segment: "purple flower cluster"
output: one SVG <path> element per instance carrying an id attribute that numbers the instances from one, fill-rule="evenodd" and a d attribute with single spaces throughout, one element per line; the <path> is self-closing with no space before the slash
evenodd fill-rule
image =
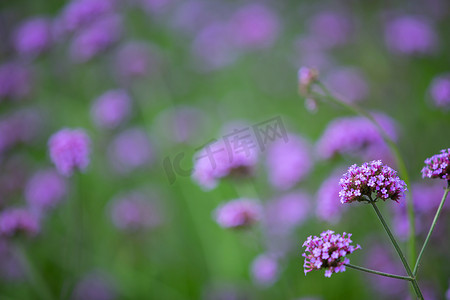
<path id="1" fill-rule="evenodd" d="M 352 234 L 346 234 L 345 231 L 342 235 L 338 234 L 334 234 L 334 231 L 329 230 L 320 234 L 320 237 L 314 236 L 315 237 L 309 236 L 302 246 L 306 247 L 305 252 L 301 255 L 305 257 L 304 268 L 305 275 L 312 270 L 316 270 L 325 269 L 325 277 L 331 277 L 332 273 L 345 272 L 345 265 L 350 262 L 346 255 L 352 253 L 356 250 L 361 248 L 359 244 L 355 246 L 351 245 L 352 241 L 350 238 Z"/>
<path id="2" fill-rule="evenodd" d="M 434 103 L 436 107 L 444 108 L 445 107 L 449 107 L 450 105 L 450 74 L 445 74 L 447 75 L 442 75 L 435 78 L 433 80 L 429 89 L 429 92 Z"/>
<path id="3" fill-rule="evenodd" d="M 383 164 L 380 160 L 365 163 L 360 167 L 355 164 L 350 167 L 340 180 L 341 191 L 339 193 L 341 203 L 350 203 L 356 201 L 375 201 L 379 199 L 385 200 L 390 199 L 397 202 L 402 196 L 407 189 L 404 181 L 397 176 L 397 172 L 388 166 Z M 372 194 L 376 194 L 376 198 L 372 200 Z"/>
<path id="4" fill-rule="evenodd" d="M 263 210 L 260 204 L 256 200 L 244 198 L 241 198 L 233 200 L 221 205 L 215 210 L 214 215 L 216 221 L 221 227 L 226 228 L 243 228 L 248 227 L 252 225 L 261 219 L 263 214 Z"/>
<path id="5" fill-rule="evenodd" d="M 269 147 L 267 157 L 267 162 L 269 181 L 274 188 L 281 190 L 288 190 L 303 179 L 310 171 L 313 165 L 308 144 L 303 138 L 289 133 L 287 143 L 283 140 L 277 140 Z"/>
<path id="6" fill-rule="evenodd" d="M 50 45 L 52 40 L 51 31 L 51 23 L 49 19 L 43 18 L 38 17 L 36 18 L 30 19 L 19 25 L 14 34 L 13 40 L 16 52 L 24 56 L 33 57 L 38 55 L 47 50 Z"/>
<path id="7" fill-rule="evenodd" d="M 386 150 L 386 146 L 384 141 L 376 126 L 364 117 L 346 117 L 333 120 L 328 126 L 317 143 L 317 151 L 319 156 L 324 159 L 328 159 L 338 154 L 344 154 L 359 155 L 366 159 L 382 158 L 389 160 L 389 155 Z M 396 140 L 396 129 L 394 121 L 386 115 L 380 114 L 374 114 L 375 119 L 391 139 Z"/>
<path id="8" fill-rule="evenodd" d="M 97 126 L 108 129 L 112 129 L 118 126 L 127 118 L 131 111 L 131 100 L 128 94 L 123 90 L 111 90 L 106 92 L 96 99 L 92 107 L 91 113 L 93 119 Z"/>
<path id="9" fill-rule="evenodd" d="M 58 171 L 60 173 L 65 176 L 71 176 L 75 169 L 82 171 L 86 169 L 89 163 L 90 145 L 90 140 L 87 134 L 82 129 L 69 129 L 65 128 L 57 132 L 51 136 L 48 143 L 50 156 Z"/>
<path id="10" fill-rule="evenodd" d="M 11 237 L 21 233 L 31 237 L 37 235 L 40 230 L 40 223 L 38 217 L 27 209 L 25 208 L 10 208 L 5 210 L 0 213 L 0 236 Z"/>
<path id="11" fill-rule="evenodd" d="M 440 154 L 437 154 L 425 160 L 425 167 L 421 170 L 423 178 L 427 177 L 428 178 L 439 178 L 444 179 L 450 181 L 450 148 L 446 149 L 442 149 Z"/>
<path id="12" fill-rule="evenodd" d="M 65 195 L 67 191 L 66 183 L 64 179 L 57 172 L 53 170 L 42 170 L 37 172 L 31 177 L 27 183 L 25 190 L 25 198 L 30 207 L 34 208 L 39 211 L 45 211 L 54 208 L 62 199 Z"/>

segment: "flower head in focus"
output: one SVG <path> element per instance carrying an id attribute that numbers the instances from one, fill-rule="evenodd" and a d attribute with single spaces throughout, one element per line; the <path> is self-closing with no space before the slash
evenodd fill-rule
<path id="1" fill-rule="evenodd" d="M 226 228 L 243 228 L 251 226 L 262 218 L 263 211 L 261 206 L 256 200 L 252 199 L 243 198 L 239 198 L 228 202 L 219 206 L 214 212 L 214 216 L 216 221 L 221 227 Z"/>
<path id="2" fill-rule="evenodd" d="M 332 273 L 345 272 L 345 265 L 350 262 L 346 255 L 352 253 L 356 250 L 361 248 L 359 244 L 355 246 L 351 245 L 352 241 L 350 238 L 351 234 L 346 235 L 345 231 L 342 235 L 333 233 L 334 231 L 329 230 L 320 234 L 320 237 L 314 236 L 315 237 L 309 236 L 302 246 L 306 247 L 305 252 L 301 255 L 305 257 L 304 266 L 305 276 L 309 271 L 324 269 L 325 271 L 325 277 L 331 277 Z"/>
<path id="3" fill-rule="evenodd" d="M 71 176 L 75 170 L 85 171 L 89 163 L 90 145 L 90 139 L 83 129 L 69 129 L 65 128 L 57 132 L 51 136 L 48 143 L 50 156 L 58 171 L 60 173 L 65 176 Z"/>
<path id="4" fill-rule="evenodd" d="M 397 172 L 388 166 L 383 164 L 380 160 L 365 163 L 360 167 L 355 164 L 350 167 L 340 180 L 341 191 L 339 193 L 341 203 L 350 203 L 356 201 L 375 201 L 379 199 L 385 200 L 390 199 L 397 202 L 403 195 L 406 190 L 407 190 L 405 182 L 397 176 Z M 376 198 L 372 199 L 372 194 L 376 194 Z"/>
<path id="5" fill-rule="evenodd" d="M 446 149 L 442 149 L 440 154 L 437 154 L 425 160 L 425 167 L 421 170 L 423 178 L 427 177 L 428 178 L 437 178 L 444 179 L 450 182 L 450 148 Z"/>

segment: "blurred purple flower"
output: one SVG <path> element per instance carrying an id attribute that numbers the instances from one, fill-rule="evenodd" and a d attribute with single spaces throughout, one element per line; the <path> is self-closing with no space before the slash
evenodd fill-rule
<path id="1" fill-rule="evenodd" d="M 266 209 L 266 221 L 269 229 L 283 232 L 287 232 L 292 229 L 302 224 L 308 216 L 310 209 L 310 196 L 305 193 L 297 191 L 278 197 L 267 204 Z"/>
<path id="2" fill-rule="evenodd" d="M 284 140 L 279 140 L 273 143 L 268 150 L 267 157 L 268 174 L 270 183 L 276 188 L 280 190 L 288 190 L 303 179 L 310 171 L 313 165 L 309 150 L 309 146 L 304 139 L 289 133 L 288 142 L 284 142 Z"/>
<path id="3" fill-rule="evenodd" d="M 326 221 L 330 223 L 335 223 L 339 221 L 343 212 L 346 208 L 339 200 L 340 184 L 339 186 L 340 175 L 332 175 L 323 182 L 318 191 L 316 197 L 317 206 L 316 207 L 316 216 L 320 219 Z"/>
<path id="4" fill-rule="evenodd" d="M 195 0 L 185 0 L 177 5 L 175 12 L 172 18 L 173 25 L 177 30 L 182 31 L 186 33 L 192 34 L 197 32 L 203 28 L 209 23 L 213 22 L 216 18 L 216 13 L 217 3 L 213 3 L 209 1 Z"/>
<path id="5" fill-rule="evenodd" d="M 261 206 L 257 201 L 258 200 L 243 198 L 232 200 L 219 206 L 214 212 L 214 216 L 216 221 L 221 227 L 226 228 L 243 228 L 248 227 L 259 221 L 262 218 L 263 210 Z"/>
<path id="6" fill-rule="evenodd" d="M 65 6 L 61 14 L 61 22 L 65 30 L 71 32 L 80 29 L 85 26 L 97 20 L 103 16 L 110 13 L 114 11 L 114 2 L 111 0 L 72 0 Z"/>
<path id="7" fill-rule="evenodd" d="M 129 81 L 135 78 L 147 76 L 151 72 L 153 68 L 157 67 L 158 62 L 156 57 L 149 45 L 144 42 L 133 41 L 135 42 L 130 42 L 120 47 L 116 55 L 115 60 L 116 70 L 120 78 L 126 81 Z"/>
<path id="8" fill-rule="evenodd" d="M 199 31 L 192 44 L 192 51 L 199 61 L 197 65 L 200 69 L 212 70 L 221 68 L 234 62 L 238 55 L 237 51 L 233 44 L 233 34 L 227 23 L 216 21 L 206 26 Z"/>
<path id="9" fill-rule="evenodd" d="M 51 136 L 48 143 L 50 156 L 51 160 L 55 165 L 59 173 L 65 176 L 71 176 L 75 169 L 82 171 L 86 169 L 89 163 L 90 145 L 90 139 L 83 129 L 69 129 L 65 128 L 57 132 Z"/>
<path id="10" fill-rule="evenodd" d="M 262 48 L 270 46 L 274 42 L 277 37 L 280 25 L 277 15 L 268 7 L 263 4 L 257 3 L 252 3 L 242 7 L 231 17 L 230 25 L 233 33 L 233 39 L 237 46 L 245 48 Z"/>
<path id="11" fill-rule="evenodd" d="M 446 149 L 442 149 L 440 154 L 433 155 L 433 156 L 425 160 L 425 165 L 421 171 L 423 178 L 437 178 L 444 179 L 450 182 L 450 148 Z"/>
<path id="12" fill-rule="evenodd" d="M 13 41 L 15 49 L 19 54 L 24 56 L 33 57 L 37 56 L 49 48 L 52 41 L 52 26 L 51 21 L 45 18 L 40 17 L 36 17 L 31 19 L 27 20 L 21 24 L 19 26 L 14 32 Z"/>
<path id="13" fill-rule="evenodd" d="M 153 146 L 146 132 L 142 128 L 134 128 L 126 129 L 116 136 L 110 145 L 108 152 L 109 159 L 114 168 L 121 173 L 128 173 L 138 168 L 150 165 L 154 158 L 155 153 L 154 152 Z"/>
<path id="14" fill-rule="evenodd" d="M 324 47 L 330 48 L 344 45 L 349 41 L 352 30 L 352 24 L 350 19 L 344 14 L 332 11 L 323 11 L 313 16 L 309 23 L 308 27 L 312 35 L 316 37 Z"/>
<path id="15" fill-rule="evenodd" d="M 144 194 L 140 192 L 129 192 L 131 193 L 124 194 L 117 197 L 112 200 L 111 213 L 111 219 L 115 226 L 120 230 L 132 232 L 151 229 L 161 224 L 162 221 L 160 212 L 153 201 Z"/>
<path id="16" fill-rule="evenodd" d="M 168 10 L 172 3 L 173 5 L 174 0 L 140 0 L 143 7 L 147 12 L 154 14 L 159 14 L 164 12 Z"/>
<path id="17" fill-rule="evenodd" d="M 397 176 L 397 172 L 388 166 L 383 164 L 380 160 L 365 163 L 360 166 L 352 165 L 339 181 L 342 190 L 339 193 L 341 203 L 351 203 L 355 201 L 368 201 L 370 198 L 373 202 L 379 199 L 385 200 L 390 199 L 397 202 L 404 196 L 404 192 L 407 190 L 406 183 Z M 376 195 L 372 200 L 372 194 L 376 194 Z"/>
<path id="18" fill-rule="evenodd" d="M 218 179 L 228 177 L 241 179 L 253 175 L 258 159 L 258 154 L 255 148 L 239 147 L 228 147 L 224 142 L 220 141 L 206 145 L 195 157 L 195 163 L 192 175 L 192 179 L 197 182 L 200 186 L 206 190 L 214 189 L 218 183 Z"/>
<path id="19" fill-rule="evenodd" d="M 35 209 L 40 212 L 46 211 L 55 207 L 62 199 L 66 195 L 67 189 L 65 180 L 55 171 L 51 169 L 41 170 L 35 173 L 28 181 L 25 190 L 25 198 L 29 206 L 33 209 Z"/>
<path id="20" fill-rule="evenodd" d="M 126 91 L 122 90 L 111 90 L 104 93 L 99 97 L 97 98 L 92 106 L 91 113 L 93 120 L 96 124 L 99 127 L 108 129 L 112 129 L 117 127 L 128 117 L 131 112 L 131 100 L 129 96 Z"/>
<path id="21" fill-rule="evenodd" d="M 450 106 L 450 76 L 449 74 L 445 74 L 434 78 L 429 88 L 429 92 L 433 101 L 435 106 L 441 108 L 449 108 Z"/>
<path id="22" fill-rule="evenodd" d="M 95 273 L 91 273 L 83 277 L 82 280 L 78 282 L 74 289 L 74 291 L 71 300 L 113 300 L 118 298 L 117 292 L 113 282 L 106 276 L 102 274 Z"/>
<path id="23" fill-rule="evenodd" d="M 119 40 L 122 34 L 122 21 L 120 16 L 116 15 L 109 15 L 97 21 L 79 32 L 74 38 L 71 45 L 71 54 L 74 60 L 74 61 L 82 63 L 88 61 L 114 44 Z"/>
<path id="24" fill-rule="evenodd" d="M 339 98 L 343 101 L 351 103 L 363 100 L 365 98 L 366 98 L 369 92 L 369 87 L 366 79 L 363 73 L 359 70 L 355 68 L 342 68 L 334 70 L 328 74 L 324 81 L 328 88 Z"/>
<path id="25" fill-rule="evenodd" d="M 329 230 L 321 233 L 320 237 L 314 236 L 315 237 L 309 236 L 305 242 L 304 242 L 302 247 L 306 247 L 305 252 L 301 255 L 305 258 L 304 265 L 305 276 L 309 272 L 315 270 L 325 269 L 325 277 L 330 277 L 334 273 L 343 272 L 346 270 L 345 265 L 351 261 L 345 256 L 352 253 L 356 250 L 361 249 L 360 245 L 355 246 L 351 245 L 352 241 L 350 238 L 352 234 L 343 233 L 342 235 L 333 233 L 334 231 Z"/>
<path id="26" fill-rule="evenodd" d="M 26 66 L 22 64 L 14 62 L 8 62 L 0 65 L 0 100 L 4 98 L 16 99 L 20 99 L 24 98 L 29 95 L 32 89 L 32 75 L 30 69 Z"/>
<path id="27" fill-rule="evenodd" d="M 279 267 L 277 259 L 271 255 L 266 254 L 262 254 L 254 259 L 251 265 L 251 272 L 254 282 L 260 285 L 266 286 L 270 286 L 278 279 L 279 271 Z"/>
<path id="28" fill-rule="evenodd" d="M 21 281 L 25 280 L 25 272 L 24 267 L 21 263 L 16 253 L 10 243 L 7 239 L 0 239 L 0 276 L 2 280 L 9 281 Z"/>
<path id="29" fill-rule="evenodd" d="M 323 159 L 328 159 L 338 154 L 344 154 L 359 155 L 366 159 L 382 158 L 389 161 L 389 155 L 384 151 L 379 151 L 386 148 L 385 142 L 375 126 L 368 119 L 361 117 L 347 117 L 336 119 L 329 124 L 316 146 L 319 157 Z M 380 114 L 374 114 L 375 119 L 391 139 L 397 140 L 396 127 L 394 121 L 386 115 Z M 375 154 L 379 157 L 367 157 Z"/>
<path id="30" fill-rule="evenodd" d="M 22 233 L 28 236 L 32 237 L 37 235 L 40 231 L 40 223 L 38 217 L 34 214 L 27 208 L 7 208 L 0 213 L 0 236 L 11 237 Z"/>
<path id="31" fill-rule="evenodd" d="M 392 52 L 403 54 L 428 54 L 432 52 L 436 49 L 438 40 L 435 32 L 429 21 L 422 17 L 409 15 L 403 15 L 391 20 L 386 24 L 385 33 L 385 40 L 388 47 Z"/>

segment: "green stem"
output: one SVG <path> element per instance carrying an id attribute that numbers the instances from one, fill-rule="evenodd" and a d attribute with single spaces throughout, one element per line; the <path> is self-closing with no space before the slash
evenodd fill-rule
<path id="1" fill-rule="evenodd" d="M 26 253 L 25 249 L 20 245 L 16 245 L 15 249 L 15 253 L 16 253 L 20 261 L 26 272 L 26 275 L 29 281 L 36 293 L 41 299 L 46 300 L 54 299 L 45 281 L 42 277 L 39 272 L 37 272 L 34 266 Z"/>
<path id="2" fill-rule="evenodd" d="M 400 176 L 405 182 L 407 186 L 410 186 L 410 181 L 406 165 L 400 154 L 399 150 L 396 144 L 388 135 L 372 115 L 364 110 L 353 104 L 347 103 L 333 96 L 323 83 L 317 80 L 316 83 L 321 89 L 325 93 L 325 97 L 337 104 L 344 107 L 355 114 L 366 118 L 373 123 L 388 146 L 396 161 Z M 410 263 L 413 264 L 416 256 L 415 229 L 415 218 L 411 192 L 407 189 L 406 195 L 408 219 L 410 227 L 408 246 Z M 323 95 L 318 93 L 313 93 L 314 96 L 323 97 Z"/>
<path id="3" fill-rule="evenodd" d="M 424 243 L 419 254 L 413 271 L 413 275 L 416 276 L 421 259 L 424 251 L 429 241 L 435 226 L 438 218 L 440 214 L 450 189 L 450 181 L 448 181 L 448 184 L 444 192 L 442 199 L 435 215 L 433 221 L 426 238 Z"/>
<path id="4" fill-rule="evenodd" d="M 400 258 L 409 277 L 411 277 L 411 282 L 413 286 L 415 292 L 419 299 L 423 299 L 420 289 L 417 282 L 405 257 L 395 238 L 392 233 L 389 227 L 385 221 L 374 200 L 371 199 L 369 202 L 371 203 L 376 213 L 384 228 L 390 239 Z"/>
<path id="5" fill-rule="evenodd" d="M 408 276 L 404 276 L 396 275 L 388 273 L 378 271 L 366 268 L 359 266 L 348 264 L 343 264 L 346 266 L 351 268 L 369 273 L 373 273 L 374 274 L 392 278 L 400 279 L 404 280 L 411 281 L 414 279 Z"/>

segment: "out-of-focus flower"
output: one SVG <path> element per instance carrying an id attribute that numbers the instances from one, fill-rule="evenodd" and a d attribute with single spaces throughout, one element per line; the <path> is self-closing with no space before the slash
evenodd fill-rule
<path id="1" fill-rule="evenodd" d="M 80 29 L 85 26 L 97 20 L 103 16 L 110 13 L 114 11 L 114 2 L 111 0 L 72 0 L 66 5 L 61 14 L 61 25 L 65 28 L 63 29 L 71 32 Z"/>
<path id="2" fill-rule="evenodd" d="M 450 74 L 445 74 L 447 75 L 442 75 L 434 78 L 429 88 L 429 92 L 433 101 L 435 106 L 441 108 L 446 108 L 450 107 Z"/>
<path id="3" fill-rule="evenodd" d="M 141 3 L 144 9 L 150 13 L 155 14 L 159 14 L 164 12 L 168 10 L 168 9 L 174 2 L 174 0 L 140 0 Z"/>
<path id="4" fill-rule="evenodd" d="M 443 149 L 440 154 L 437 154 L 425 160 L 425 166 L 422 170 L 422 178 L 437 178 L 444 179 L 450 182 L 450 148 L 447 149 Z"/>
<path id="5" fill-rule="evenodd" d="M 175 11 L 173 17 L 172 16 L 173 27 L 175 27 L 177 31 L 181 31 L 185 33 L 192 34 L 197 32 L 208 24 L 216 20 L 217 15 L 216 11 L 218 7 L 219 3 L 214 3 L 209 1 L 195 0 L 188 0 L 180 3 L 175 7 Z"/>
<path id="6" fill-rule="evenodd" d="M 270 230 L 285 232 L 290 230 L 302 224 L 308 216 L 310 209 L 310 196 L 303 192 L 297 191 L 299 192 L 294 192 L 278 197 L 267 204 L 266 209 L 266 222 L 269 229 Z"/>
<path id="7" fill-rule="evenodd" d="M 75 170 L 84 171 L 87 167 L 89 163 L 90 145 L 90 139 L 83 129 L 69 129 L 65 128 L 57 132 L 51 136 L 48 143 L 50 158 L 55 165 L 59 173 L 65 176 L 71 176 Z"/>
<path id="8" fill-rule="evenodd" d="M 238 47 L 249 48 L 261 48 L 269 46 L 273 43 L 277 36 L 279 29 L 279 21 L 277 15 L 268 7 L 262 4 L 254 3 L 241 7 L 231 18 L 230 24 L 233 35 L 233 39 Z"/>
<path id="9" fill-rule="evenodd" d="M 138 168 L 147 166 L 151 164 L 155 155 L 153 147 L 148 135 L 143 129 L 137 127 L 133 128 L 127 129 L 116 136 L 109 148 L 108 153 L 109 159 L 113 167 L 120 173 L 128 173 Z"/>
<path id="10" fill-rule="evenodd" d="M 222 284 L 216 286 L 208 287 L 204 293 L 204 296 L 200 299 L 209 300 L 249 300 L 249 295 L 245 292 L 236 286 L 229 284 L 220 283 Z"/>
<path id="11" fill-rule="evenodd" d="M 118 298 L 118 294 L 114 286 L 114 284 L 106 275 L 97 272 L 88 274 L 81 279 L 76 285 L 71 300 L 113 300 Z"/>
<path id="12" fill-rule="evenodd" d="M 392 255 L 385 247 L 378 245 L 369 246 L 369 251 L 366 256 L 366 267 L 388 273 L 401 275 L 404 271 L 403 267 L 397 260 L 393 259 Z M 401 282 L 382 276 L 366 274 L 373 285 L 375 291 L 386 297 L 391 297 L 398 299 L 407 292 L 408 286 L 406 282 Z"/>
<path id="13" fill-rule="evenodd" d="M 300 94 L 304 95 L 308 94 L 312 84 L 317 80 L 319 75 L 317 70 L 313 68 L 305 67 L 301 67 L 298 71 L 298 80 L 299 90 Z"/>
<path id="14" fill-rule="evenodd" d="M 332 223 L 336 223 L 341 217 L 342 213 L 347 207 L 343 206 L 339 200 L 340 185 L 339 184 L 340 176 L 336 175 L 332 175 L 324 181 L 317 192 L 316 199 L 317 206 L 316 207 L 316 216 L 320 219 Z"/>
<path id="15" fill-rule="evenodd" d="M 91 112 L 92 117 L 97 126 L 103 128 L 112 129 L 118 127 L 129 115 L 131 111 L 131 100 L 129 96 L 126 91 L 122 90 L 111 90 L 106 92 L 96 99 L 92 107 Z"/>
<path id="16" fill-rule="evenodd" d="M 20 99 L 24 98 L 29 95 L 32 89 L 32 75 L 30 69 L 26 66 L 22 64 L 14 62 L 8 62 L 0 65 L 0 100 L 4 98 L 16 99 Z"/>
<path id="17" fill-rule="evenodd" d="M 32 213 L 29 209 L 23 208 L 7 208 L 0 213 L 0 236 L 11 237 L 22 233 L 30 237 L 36 236 L 40 231 L 40 223 L 38 217 Z"/>
<path id="18" fill-rule="evenodd" d="M 74 38 L 71 45 L 71 55 L 76 62 L 85 62 L 91 59 L 100 53 L 106 50 L 120 39 L 122 32 L 122 21 L 120 16 L 116 15 L 109 15 L 97 21 L 79 32 Z"/>
<path id="19" fill-rule="evenodd" d="M 137 78 L 146 76 L 153 71 L 153 70 L 158 64 L 156 56 L 154 52 L 145 42 L 133 41 L 126 44 L 120 47 L 117 53 L 115 58 L 115 62 L 116 70 L 120 78 L 127 81 Z"/>
<path id="20" fill-rule="evenodd" d="M 392 52 L 403 54 L 428 54 L 434 51 L 437 46 L 437 36 L 428 20 L 417 16 L 404 15 L 389 21 L 386 26 L 385 33 L 385 40 L 388 47 Z"/>
<path id="21" fill-rule="evenodd" d="M 26 276 L 25 275 L 25 270 L 11 244 L 7 239 L 0 239 L 0 276 L 3 280 L 8 281 L 12 281 L 16 282 L 25 280 Z"/>
<path id="22" fill-rule="evenodd" d="M 201 30 L 198 33 L 193 42 L 192 47 L 193 54 L 199 59 L 198 66 L 200 69 L 213 70 L 222 68 L 234 62 L 238 56 L 238 52 L 233 42 L 233 34 L 228 24 L 224 22 L 218 22 L 216 21 L 206 26 Z"/>
<path id="23" fill-rule="evenodd" d="M 277 259 L 273 256 L 268 254 L 262 254 L 254 259 L 251 265 L 251 272 L 254 282 L 260 285 L 267 286 L 271 285 L 278 279 L 279 271 L 279 267 Z"/>
<path id="24" fill-rule="evenodd" d="M 352 26 L 351 21 L 346 15 L 341 13 L 330 11 L 323 11 L 313 16 L 309 23 L 309 29 L 312 35 L 316 37 L 320 41 L 322 45 L 328 48 L 345 45 L 349 41 L 351 34 L 352 30 Z"/>
<path id="25" fill-rule="evenodd" d="M 352 234 L 343 233 L 342 235 L 338 234 L 334 234 L 334 231 L 329 230 L 320 234 L 320 237 L 314 236 L 315 237 L 309 236 L 302 246 L 306 247 L 305 252 L 301 255 L 305 257 L 304 268 L 305 275 L 312 270 L 316 270 L 325 269 L 325 277 L 331 277 L 332 273 L 345 272 L 345 265 L 351 261 L 345 255 L 350 254 L 356 250 L 361 248 L 359 244 L 355 246 L 351 245 L 352 241 L 350 238 Z"/>
<path id="26" fill-rule="evenodd" d="M 67 189 L 65 180 L 56 171 L 49 169 L 45 170 L 41 170 L 35 173 L 28 181 L 25 190 L 25 198 L 28 204 L 32 209 L 36 209 L 39 211 L 46 211 L 55 207 L 62 199 L 65 195 Z"/>
<path id="27" fill-rule="evenodd" d="M 374 158 L 369 156 L 377 155 L 377 158 L 387 158 L 388 161 L 390 156 L 386 151 L 379 150 L 387 150 L 383 138 L 374 124 L 365 118 L 361 117 L 343 117 L 330 122 L 322 136 L 317 143 L 317 151 L 320 158 L 327 159 L 331 158 L 337 154 L 344 154 L 359 155 L 366 159 Z M 393 141 L 397 139 L 396 128 L 394 121 L 386 115 L 380 114 L 374 114 L 375 119 Z"/>
<path id="28" fill-rule="evenodd" d="M 309 145 L 301 137 L 290 134 L 287 142 L 281 139 L 274 142 L 268 150 L 267 158 L 268 174 L 270 183 L 276 188 L 280 190 L 288 190 L 303 179 L 310 171 L 313 165 L 309 150 Z"/>
<path id="29" fill-rule="evenodd" d="M 160 212 L 153 201 L 144 194 L 140 192 L 129 192 L 131 193 L 124 194 L 117 197 L 112 200 L 111 213 L 111 219 L 115 226 L 120 230 L 131 232 L 146 230 L 156 227 L 161 224 L 162 221 Z"/>
<path id="30" fill-rule="evenodd" d="M 40 54 L 49 48 L 51 44 L 52 40 L 51 24 L 50 20 L 40 17 L 30 19 L 19 25 L 19 26 L 14 33 L 13 40 L 14 46 L 16 51 L 21 55 L 30 57 L 34 57 Z"/>
<path id="31" fill-rule="evenodd" d="M 263 210 L 260 204 L 256 200 L 252 199 L 243 198 L 239 198 L 228 202 L 219 206 L 214 212 L 214 216 L 216 221 L 221 227 L 226 228 L 243 228 L 248 227 L 252 225 L 261 219 L 263 214 Z"/>
<path id="32" fill-rule="evenodd" d="M 257 151 L 244 142 L 247 140 L 243 140 L 243 143 L 239 143 L 242 147 L 235 146 L 235 143 L 229 143 L 229 145 L 221 141 L 212 143 L 205 146 L 195 157 L 195 163 L 192 175 L 193 180 L 197 182 L 201 187 L 207 190 L 215 188 L 218 183 L 218 179 L 223 178 L 228 176 L 232 178 L 243 178 L 251 176 L 255 169 L 258 159 Z"/>
<path id="33" fill-rule="evenodd" d="M 375 201 L 379 199 L 385 200 L 390 199 L 397 202 L 403 196 L 405 191 L 407 190 L 405 182 L 397 176 L 397 172 L 388 166 L 383 164 L 380 160 L 365 163 L 360 167 L 355 164 L 351 166 L 341 179 L 339 183 L 341 187 L 341 191 L 339 193 L 341 203 L 350 203 L 356 201 L 368 201 L 368 199 Z M 376 193 L 376 198 L 372 200 L 372 194 Z"/>
<path id="34" fill-rule="evenodd" d="M 343 101 L 351 103 L 363 100 L 367 96 L 369 91 L 369 87 L 364 75 L 360 70 L 353 68 L 341 68 L 333 71 L 328 74 L 324 81 L 327 86 L 337 97 Z"/>

